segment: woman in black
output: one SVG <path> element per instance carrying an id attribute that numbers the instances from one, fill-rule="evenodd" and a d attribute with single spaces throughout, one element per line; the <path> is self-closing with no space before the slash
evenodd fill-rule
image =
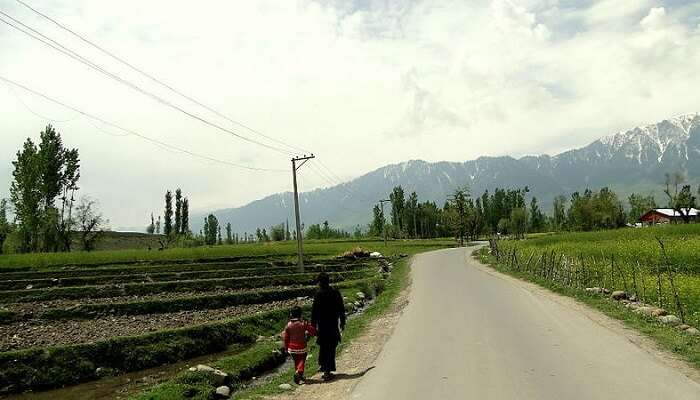
<path id="1" fill-rule="evenodd" d="M 327 381 L 333 378 L 332 372 L 336 370 L 335 358 L 336 348 L 341 340 L 341 336 L 340 331 L 345 328 L 346 318 L 343 300 L 339 291 L 330 286 L 330 279 L 328 274 L 321 272 L 318 277 L 319 289 L 314 298 L 312 309 L 312 323 L 317 327 L 317 343 L 319 346 L 319 370 L 323 372 L 323 379 Z"/>

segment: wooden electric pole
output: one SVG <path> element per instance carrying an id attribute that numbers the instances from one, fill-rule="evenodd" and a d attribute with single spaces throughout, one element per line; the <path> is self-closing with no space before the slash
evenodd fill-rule
<path id="1" fill-rule="evenodd" d="M 298 266 L 301 272 L 304 272 L 303 256 L 302 237 L 301 224 L 298 198 L 297 177 L 297 170 L 310 159 L 315 158 L 313 154 L 309 156 L 297 157 L 292 158 L 293 185 L 294 193 L 295 214 L 296 224 L 296 230 L 298 254 Z M 298 165 L 296 164 L 300 161 L 302 162 Z"/>
<path id="2" fill-rule="evenodd" d="M 383 219 L 382 223 L 383 231 L 384 242 L 385 248 L 387 245 L 387 240 L 386 225 L 386 221 L 384 211 L 384 203 L 386 202 L 390 202 L 390 200 L 388 199 L 384 199 L 379 201 L 379 202 L 381 206 L 382 219 Z"/>

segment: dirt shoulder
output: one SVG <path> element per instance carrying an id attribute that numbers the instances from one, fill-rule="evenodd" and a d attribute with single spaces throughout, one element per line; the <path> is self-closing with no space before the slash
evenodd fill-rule
<path id="1" fill-rule="evenodd" d="M 337 370 L 336 379 L 330 382 L 322 382 L 320 373 L 310 374 L 315 371 L 309 371 L 306 384 L 291 392 L 263 398 L 272 400 L 274 399 L 337 400 L 349 398 L 350 394 L 355 386 L 366 372 L 374 368 L 374 364 L 384 345 L 391 335 L 404 309 L 409 302 L 409 297 L 411 284 L 410 279 L 407 285 L 394 300 L 388 311 L 371 322 L 359 337 L 354 338 L 337 359 Z"/>

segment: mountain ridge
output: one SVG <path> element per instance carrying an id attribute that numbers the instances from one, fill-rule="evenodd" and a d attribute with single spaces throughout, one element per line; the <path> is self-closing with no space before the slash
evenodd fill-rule
<path id="1" fill-rule="evenodd" d="M 443 161 L 431 162 L 415 159 L 387 165 L 338 185 L 300 193 L 300 207 L 303 220 L 309 225 L 327 220 L 333 225 L 348 229 L 358 225 L 363 226 L 369 222 L 373 205 L 381 198 L 385 198 L 394 186 L 402 185 L 407 195 L 415 190 L 421 201 L 430 200 L 441 205 L 456 186 L 468 186 L 475 195 L 499 187 L 529 186 L 531 193 L 547 208 L 556 194 L 569 195 L 572 191 L 608 186 L 625 194 L 630 190 L 647 191 L 660 188 L 665 172 L 682 171 L 694 181 L 700 174 L 700 113 L 690 113 L 607 135 L 584 146 L 552 155 L 527 155 L 516 158 L 509 156 L 484 156 L 462 162 Z M 236 233 L 252 232 L 256 229 L 294 220 L 292 192 L 280 192 L 251 202 L 241 207 L 213 211 L 222 224 L 230 221 Z M 200 230 L 197 221 L 202 220 L 203 214 L 194 216 L 193 230 Z"/>

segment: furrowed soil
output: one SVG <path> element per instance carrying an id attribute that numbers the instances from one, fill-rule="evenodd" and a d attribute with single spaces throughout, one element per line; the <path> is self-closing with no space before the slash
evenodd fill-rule
<path id="1" fill-rule="evenodd" d="M 79 305 L 94 304 L 109 304 L 142 301 L 152 301 L 181 299 L 206 296 L 231 294 L 247 292 L 263 289 L 289 289 L 303 287 L 306 285 L 287 285 L 283 286 L 266 286 L 261 288 L 253 289 L 244 288 L 240 289 L 218 289 L 206 291 L 174 292 L 166 292 L 147 295 L 140 295 L 98 298 L 70 299 L 59 299 L 55 300 L 21 303 L 12 303 L 0 305 L 1 307 L 10 311 L 25 313 L 36 313 L 58 308 L 66 308 Z"/>
<path id="2" fill-rule="evenodd" d="M 60 345 L 68 345 L 93 342 L 113 337 L 138 335 L 166 329 L 179 328 L 208 323 L 290 306 L 298 304 L 306 304 L 308 300 L 300 302 L 296 299 L 260 304 L 246 305 L 210 310 L 195 310 L 161 314 L 149 314 L 130 316 L 109 316 L 88 320 L 33 320 L 21 321 L 6 325 L 0 325 L 0 352 L 24 349 L 34 347 L 40 347 Z"/>

